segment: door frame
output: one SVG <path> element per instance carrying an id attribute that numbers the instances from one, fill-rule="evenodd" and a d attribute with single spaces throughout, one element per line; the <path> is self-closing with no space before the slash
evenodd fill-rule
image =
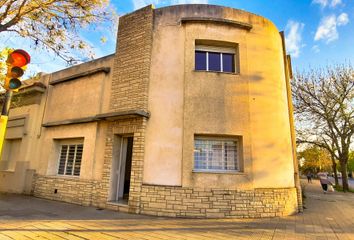
<path id="1" fill-rule="evenodd" d="M 123 198 L 124 192 L 124 183 L 125 173 L 126 161 L 128 142 L 128 138 L 131 137 L 133 138 L 135 136 L 132 134 L 114 134 L 113 140 L 112 151 L 111 175 L 110 180 L 111 178 L 109 189 L 109 201 L 117 202 Z M 133 143 L 132 149 L 134 146 L 134 138 Z"/>

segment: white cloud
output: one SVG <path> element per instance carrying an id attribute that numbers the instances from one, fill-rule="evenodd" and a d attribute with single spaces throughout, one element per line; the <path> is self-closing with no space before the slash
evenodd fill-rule
<path id="1" fill-rule="evenodd" d="M 326 7 L 328 4 L 328 0 L 313 0 L 312 3 L 321 5 L 321 7 Z"/>
<path id="2" fill-rule="evenodd" d="M 319 26 L 318 26 L 314 39 L 316 41 L 321 40 L 321 39 L 326 41 L 326 43 L 329 43 L 333 41 L 338 39 L 339 35 L 337 30 L 337 26 L 342 26 L 346 25 L 349 21 L 348 15 L 346 13 L 342 13 L 337 17 L 334 15 L 327 16 L 322 19 Z"/>
<path id="3" fill-rule="evenodd" d="M 294 57 L 298 57 L 300 53 L 300 49 L 303 47 L 302 42 L 302 33 L 304 26 L 304 24 L 302 23 L 289 20 L 286 26 L 285 31 L 288 32 L 288 33 L 285 38 L 287 50 Z"/>
<path id="4" fill-rule="evenodd" d="M 312 3 L 314 4 L 318 4 L 323 8 L 328 6 L 333 8 L 341 4 L 342 4 L 342 0 L 313 0 Z"/>
<path id="5" fill-rule="evenodd" d="M 314 40 L 317 41 L 322 39 L 327 41 L 327 43 L 328 43 L 337 39 L 338 37 L 337 26 L 337 22 L 335 14 L 330 16 L 328 16 L 322 19 L 320 24 L 317 29 Z"/>
<path id="6" fill-rule="evenodd" d="M 318 45 L 314 45 L 311 49 L 313 52 L 318 53 L 320 52 L 320 49 Z"/>
<path id="7" fill-rule="evenodd" d="M 346 25 L 349 21 L 349 19 L 348 14 L 344 13 L 340 14 L 337 18 L 338 27 L 339 26 Z"/>
<path id="8" fill-rule="evenodd" d="M 342 4 L 342 1 L 340 0 L 332 0 L 330 6 L 332 7 L 336 7 L 338 5 Z"/>

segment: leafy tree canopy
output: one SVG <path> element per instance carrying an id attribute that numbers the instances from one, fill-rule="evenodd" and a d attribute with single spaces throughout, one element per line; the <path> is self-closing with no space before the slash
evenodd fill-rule
<path id="1" fill-rule="evenodd" d="M 90 57 L 93 58 L 94 54 L 89 45 L 79 34 L 80 30 L 86 27 L 94 28 L 101 24 L 105 23 L 105 27 L 110 27 L 114 22 L 114 14 L 109 5 L 109 0 L 2 0 L 0 3 L 0 33 L 14 33 L 19 36 L 23 37 L 32 41 L 34 45 L 54 52 L 58 56 L 70 64 L 74 64 L 84 58 Z"/>
<path id="2" fill-rule="evenodd" d="M 323 172 L 327 172 L 331 171 L 332 162 L 331 161 L 331 157 L 328 151 L 315 146 L 312 146 L 298 153 L 298 157 L 301 163 L 300 170 L 301 170 L 303 174 L 305 174 L 309 172 L 314 173 Z"/>

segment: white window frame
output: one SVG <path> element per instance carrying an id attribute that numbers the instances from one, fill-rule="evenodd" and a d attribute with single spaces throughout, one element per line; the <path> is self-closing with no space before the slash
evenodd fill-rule
<path id="1" fill-rule="evenodd" d="M 60 141 L 59 146 L 59 150 L 58 163 L 56 172 L 58 176 L 78 177 L 81 175 L 82 164 L 83 156 L 84 143 L 83 140 L 79 139 L 81 140 L 64 140 Z M 71 174 L 67 174 L 66 172 L 68 163 L 69 155 L 69 150 L 71 146 L 75 146 L 75 150 L 74 155 L 72 167 Z M 79 175 L 74 175 L 75 168 L 75 164 L 77 160 L 77 150 L 79 145 L 82 145 L 82 150 L 80 162 L 80 170 Z M 62 150 L 63 146 L 67 146 L 67 150 L 65 160 L 65 162 L 63 174 L 61 174 L 59 173 L 60 163 L 62 152 Z"/>
<path id="2" fill-rule="evenodd" d="M 236 147 L 236 151 L 234 153 L 235 161 L 234 166 L 235 164 L 235 169 L 209 169 L 209 166 L 212 166 L 211 161 L 209 161 L 210 155 L 210 151 L 204 150 L 207 152 L 206 163 L 206 168 L 202 169 L 200 168 L 196 168 L 195 160 L 195 155 L 193 155 L 193 172 L 213 172 L 220 173 L 224 172 L 228 173 L 229 172 L 233 173 L 236 172 L 240 172 L 240 160 L 239 153 L 240 149 L 239 144 L 239 140 L 236 138 L 230 138 L 210 137 L 196 136 L 194 139 L 194 152 L 196 151 L 195 146 L 197 140 L 206 141 L 220 141 L 220 142 L 222 146 L 222 156 L 224 152 L 225 152 L 223 143 L 228 142 L 232 142 L 234 143 Z M 223 156 L 222 158 L 217 161 L 221 161 L 222 166 L 225 166 L 225 160 Z"/>
<path id="3" fill-rule="evenodd" d="M 206 54 L 206 69 L 205 71 L 212 72 L 232 73 L 237 73 L 237 65 L 236 61 L 237 57 L 237 52 L 235 48 L 227 47 L 222 47 L 203 45 L 196 45 L 195 49 L 195 53 L 197 51 L 205 52 Z M 220 71 L 213 71 L 215 70 L 210 71 L 209 68 L 209 53 L 211 52 L 216 53 L 220 53 L 220 62 L 221 68 L 220 66 Z M 234 71 L 232 72 L 224 72 L 223 67 L 223 54 L 233 54 L 234 62 Z M 205 70 L 196 70 L 199 71 L 203 71 Z"/>

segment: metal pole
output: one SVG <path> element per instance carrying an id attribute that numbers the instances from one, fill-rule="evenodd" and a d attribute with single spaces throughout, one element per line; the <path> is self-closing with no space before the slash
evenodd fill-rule
<path id="1" fill-rule="evenodd" d="M 4 102 L 1 114 L 0 123 L 0 159 L 2 153 L 3 145 L 5 138 L 7 124 L 8 120 L 8 116 L 11 104 L 12 94 L 13 96 L 13 91 L 9 90 L 7 90 L 5 94 Z"/>

